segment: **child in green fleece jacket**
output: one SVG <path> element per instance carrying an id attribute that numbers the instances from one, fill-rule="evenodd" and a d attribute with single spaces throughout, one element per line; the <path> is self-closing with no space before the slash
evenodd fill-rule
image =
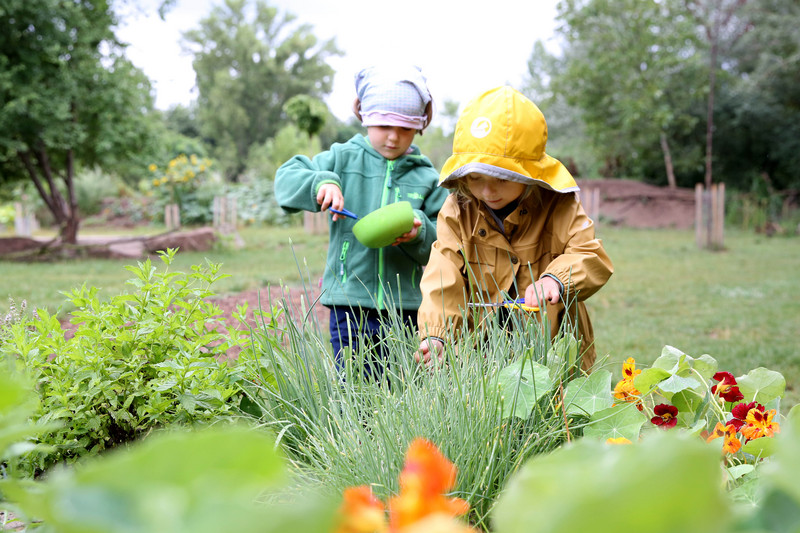
<path id="1" fill-rule="evenodd" d="M 371 67 L 358 72 L 355 81 L 357 96 L 354 105 L 355 114 L 367 129 L 367 135 L 358 134 L 345 143 L 337 143 L 311 159 L 299 154 L 280 166 L 275 179 L 275 197 L 280 206 L 288 212 L 338 210 L 345 208 L 362 216 L 390 203 L 408 200 L 414 209 L 414 228 L 389 246 L 375 249 L 364 247 L 353 235 L 355 220 L 336 214 L 332 215 L 326 270 L 323 277 L 321 303 L 331 310 L 330 326 L 331 342 L 338 367 L 342 368 L 342 349 L 349 346 L 356 353 L 360 342 L 375 348 L 371 352 L 377 361 L 368 362 L 367 372 L 376 376 L 382 373 L 385 356 L 381 347 L 388 312 L 400 312 L 405 323 L 416 326 L 416 312 L 422 300 L 418 282 L 436 236 L 435 219 L 449 191 L 438 187 L 438 171 L 411 141 L 429 125 L 432 114 L 432 100 L 423 75 L 417 67 Z"/>

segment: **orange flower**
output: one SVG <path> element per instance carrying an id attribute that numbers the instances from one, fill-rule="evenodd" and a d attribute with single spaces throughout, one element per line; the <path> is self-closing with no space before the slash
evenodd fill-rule
<path id="1" fill-rule="evenodd" d="M 617 437 L 615 438 L 608 438 L 606 442 L 607 444 L 618 445 L 632 444 L 632 442 L 628 439 L 624 437 Z"/>
<path id="2" fill-rule="evenodd" d="M 637 390 L 633 384 L 634 381 L 624 378 L 618 382 L 613 392 L 614 397 L 625 402 L 635 403 L 640 411 L 643 409 L 641 402 L 641 392 Z"/>
<path id="3" fill-rule="evenodd" d="M 435 445 L 426 440 L 419 438 L 410 443 L 406 456 L 406 463 L 399 477 L 400 493 L 389 500 L 390 531 L 398 531 L 432 514 L 442 513 L 451 517 L 465 514 L 469 509 L 468 503 L 462 499 L 448 497 L 444 494 L 454 488 L 456 479 L 456 467 L 442 455 Z"/>
<path id="4" fill-rule="evenodd" d="M 751 440 L 766 436 L 773 437 L 775 433 L 779 432 L 780 428 L 778 423 L 772 421 L 776 413 L 775 409 L 765 412 L 763 406 L 759 405 L 750 409 L 746 416 L 746 423 L 741 429 L 741 433 L 746 439 Z"/>
<path id="5" fill-rule="evenodd" d="M 384 533 L 388 531 L 388 527 L 383 503 L 373 495 L 368 486 L 363 485 L 346 489 L 343 494 L 343 501 L 339 511 L 340 518 L 336 533 Z"/>
<path id="6" fill-rule="evenodd" d="M 718 422 L 711 434 L 707 439 L 707 443 L 719 437 L 724 437 L 723 447 L 722 449 L 724 453 L 735 454 L 741 447 L 741 441 L 736 437 L 737 431 L 734 425 L 723 425 L 722 423 Z"/>

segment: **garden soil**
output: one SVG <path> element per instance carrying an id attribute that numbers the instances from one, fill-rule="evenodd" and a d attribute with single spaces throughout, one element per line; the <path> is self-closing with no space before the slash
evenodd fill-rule
<path id="1" fill-rule="evenodd" d="M 579 180 L 584 204 L 590 197 L 599 198 L 599 204 L 596 209 L 596 221 L 600 235 L 604 225 L 638 228 L 664 228 L 687 229 L 694 226 L 694 191 L 690 189 L 672 189 L 654 186 L 635 181 L 614 179 L 597 180 Z M 270 310 L 275 306 L 285 309 L 295 322 L 318 320 L 322 329 L 328 326 L 328 310 L 320 305 L 312 305 L 319 296 L 319 289 L 316 285 L 311 287 L 273 287 L 246 291 L 236 294 L 215 298 L 214 302 L 219 306 L 229 327 L 245 327 L 233 320 L 232 316 L 239 306 L 248 304 L 247 322 L 254 327 L 260 326 L 253 312 L 259 309 Z M 110 257 L 129 256 L 133 258 L 148 251 L 149 247 L 134 239 L 119 241 L 100 242 L 95 238 L 87 240 L 87 245 L 94 248 L 93 256 L 101 255 L 100 250 L 107 249 Z M 33 239 L 14 237 L 0 240 L 0 258 L 9 254 L 16 254 L 43 244 Z M 171 238 L 178 239 L 187 236 L 176 233 Z M 191 235 L 192 242 L 198 242 L 197 235 Z M 65 327 L 74 328 L 65 319 Z M 236 352 L 232 351 L 228 355 L 235 358 Z M 176 244 L 167 242 L 173 248 Z M 35 301 L 27 304 L 35 306 Z"/>

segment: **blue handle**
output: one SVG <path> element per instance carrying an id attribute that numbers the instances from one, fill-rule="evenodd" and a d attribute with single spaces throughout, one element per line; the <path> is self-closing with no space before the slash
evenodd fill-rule
<path id="1" fill-rule="evenodd" d="M 346 209 L 339 210 L 335 209 L 329 207 L 328 210 L 334 213 L 348 217 L 358 220 L 359 217 L 353 213 Z"/>
<path id="2" fill-rule="evenodd" d="M 504 305 L 523 304 L 525 304 L 525 299 L 523 298 L 518 298 L 520 299 L 512 300 L 506 300 L 501 303 Z"/>

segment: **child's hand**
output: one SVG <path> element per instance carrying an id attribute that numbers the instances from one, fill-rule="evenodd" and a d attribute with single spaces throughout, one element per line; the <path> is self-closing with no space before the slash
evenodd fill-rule
<path id="1" fill-rule="evenodd" d="M 414 225 L 410 231 L 398 237 L 392 245 L 393 246 L 406 242 L 408 242 L 416 238 L 418 233 L 418 229 L 423 223 L 415 217 L 414 220 Z"/>
<path id="2" fill-rule="evenodd" d="M 560 299 L 560 286 L 558 282 L 549 276 L 545 276 L 528 287 L 525 292 L 525 305 L 535 307 L 543 308 L 546 301 L 552 304 L 558 303 Z"/>
<path id="3" fill-rule="evenodd" d="M 318 192 L 316 200 L 321 207 L 321 211 L 324 211 L 331 207 L 340 211 L 344 206 L 344 199 L 340 188 L 336 184 L 328 183 L 321 186 Z M 341 216 L 334 213 L 332 218 L 335 222 Z"/>
<path id="4" fill-rule="evenodd" d="M 421 341 L 418 352 L 414 355 L 417 362 L 425 364 L 427 366 L 431 366 L 434 361 L 432 360 L 435 356 L 440 361 L 442 360 L 444 343 L 440 340 L 436 338 L 429 337 Z"/>

